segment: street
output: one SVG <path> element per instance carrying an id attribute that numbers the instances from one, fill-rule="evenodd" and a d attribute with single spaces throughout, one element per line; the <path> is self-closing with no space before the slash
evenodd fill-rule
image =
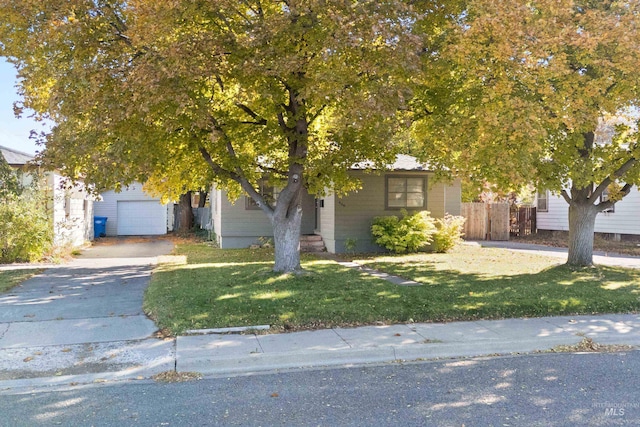
<path id="1" fill-rule="evenodd" d="M 555 354 L 550 353 L 478 359 L 458 359 L 348 368 L 293 371 L 271 374 L 206 379 L 182 383 L 156 383 L 149 380 L 81 385 L 29 390 L 19 389 L 0 390 L 0 426 L 62 425 L 67 426 L 180 426 L 233 425 L 336 426 L 340 425 L 467 426 L 585 426 L 640 425 L 640 390 L 637 373 L 640 369 L 640 351 L 630 351 L 621 353 Z"/>

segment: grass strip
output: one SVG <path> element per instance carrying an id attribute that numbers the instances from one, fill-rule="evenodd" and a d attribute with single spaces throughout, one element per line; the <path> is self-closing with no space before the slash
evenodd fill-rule
<path id="1" fill-rule="evenodd" d="M 33 268 L 35 269 L 27 269 L 5 270 L 0 270 L 0 293 L 4 293 L 8 291 L 14 287 L 25 281 L 34 275 L 42 271 L 42 269 Z"/>
<path id="2" fill-rule="evenodd" d="M 302 265 L 308 273 L 301 275 L 285 275 L 272 273 L 273 251 L 265 249 L 220 250 L 203 244 L 183 244 L 177 246 L 176 253 L 182 261 L 162 265 L 155 271 L 145 297 L 145 311 L 164 329 L 177 335 L 188 329 L 231 327 L 270 324 L 275 331 L 308 329 L 369 324 L 411 322 L 436 322 L 517 317 L 633 312 L 640 310 L 640 271 L 609 267 L 598 267 L 575 270 L 561 264 L 561 260 L 498 249 L 462 245 L 449 254 L 424 254 L 405 256 L 368 256 L 357 261 L 370 267 L 422 283 L 419 287 L 403 287 L 339 265 L 332 260 L 303 256 Z"/>

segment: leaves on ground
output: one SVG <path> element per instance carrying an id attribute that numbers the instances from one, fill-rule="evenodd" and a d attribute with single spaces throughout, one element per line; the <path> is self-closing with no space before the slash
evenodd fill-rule
<path id="1" fill-rule="evenodd" d="M 600 344 L 596 342 L 591 338 L 587 337 L 583 337 L 582 341 L 573 345 L 560 345 L 552 348 L 550 351 L 555 353 L 564 352 L 598 352 L 602 353 L 611 352 L 617 352 L 633 350 L 635 348 L 630 345 L 612 344 Z"/>
<path id="2" fill-rule="evenodd" d="M 165 371 L 152 376 L 152 379 L 158 382 L 170 383 L 183 382 L 198 380 L 202 379 L 202 374 L 195 372 L 183 372 L 169 371 Z"/>

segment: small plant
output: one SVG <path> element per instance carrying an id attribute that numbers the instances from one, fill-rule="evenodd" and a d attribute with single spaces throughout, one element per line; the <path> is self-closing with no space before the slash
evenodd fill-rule
<path id="1" fill-rule="evenodd" d="M 353 254 L 355 253 L 357 245 L 357 239 L 355 238 L 346 238 L 344 242 L 345 251 L 348 253 Z"/>
<path id="2" fill-rule="evenodd" d="M 392 216 L 375 217 L 373 223 L 371 230 L 375 239 L 375 243 L 393 252 L 398 253 L 416 252 L 423 247 L 431 243 L 433 235 L 436 231 L 436 226 L 434 220 L 426 210 L 409 216 L 406 210 L 401 210 L 402 217 Z"/>
<path id="3" fill-rule="evenodd" d="M 454 216 L 447 214 L 444 218 L 435 220 L 437 230 L 435 231 L 431 245 L 431 250 L 438 253 L 443 253 L 447 252 L 462 241 L 465 218 L 460 216 Z"/>

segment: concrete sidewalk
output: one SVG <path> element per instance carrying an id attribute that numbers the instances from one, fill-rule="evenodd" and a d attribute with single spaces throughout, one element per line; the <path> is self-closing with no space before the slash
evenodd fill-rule
<path id="1" fill-rule="evenodd" d="M 196 372 L 203 375 L 221 377 L 311 368 L 363 366 L 369 364 L 397 363 L 449 358 L 505 355 L 549 350 L 560 345 L 575 345 L 588 336 L 598 344 L 624 344 L 636 347 L 640 346 L 640 314 L 622 314 L 618 315 L 575 316 L 444 323 L 438 324 L 404 324 L 341 328 L 278 334 L 247 333 L 243 334 L 211 334 L 180 336 L 173 340 L 146 339 L 126 342 L 128 348 L 118 358 L 129 355 L 134 364 L 121 360 L 121 370 L 108 361 L 94 358 L 83 363 L 93 365 L 92 373 L 53 375 L 26 375 L 18 379 L 0 381 L 0 394 L 14 390 L 47 387 L 67 388 L 71 385 L 147 379 L 153 374 L 174 369 L 178 372 Z M 124 342 L 91 343 L 91 353 L 107 354 L 122 350 Z M 61 346 L 43 347 L 41 358 L 51 363 L 62 363 Z M 65 347 L 89 354 L 86 344 Z M 9 361 L 0 359 L 0 369 Z"/>
<path id="2" fill-rule="evenodd" d="M 181 372 L 198 372 L 209 375 L 242 374 L 287 369 L 329 366 L 348 366 L 372 363 L 396 362 L 439 358 L 462 357 L 542 351 L 556 346 L 577 344 L 586 336 L 601 344 L 617 344 L 640 345 L 640 316 L 635 314 L 616 315 L 558 317 L 462 322 L 440 324 L 405 324 L 386 326 L 371 326 L 348 329 L 341 328 L 281 334 L 221 334 L 181 336 L 176 339 L 176 371 Z"/>

